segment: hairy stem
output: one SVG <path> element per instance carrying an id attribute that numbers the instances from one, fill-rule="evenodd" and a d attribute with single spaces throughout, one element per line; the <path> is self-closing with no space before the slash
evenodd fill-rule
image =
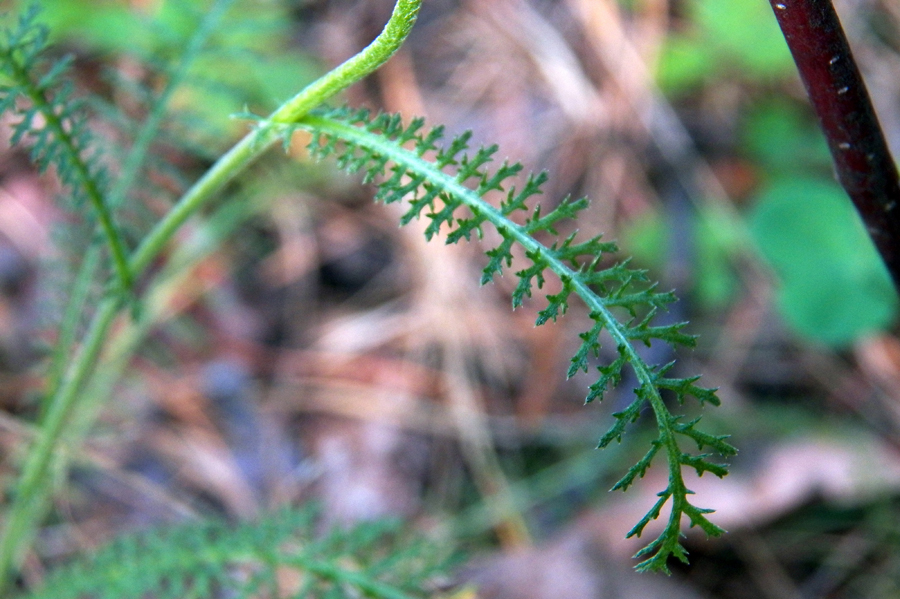
<path id="1" fill-rule="evenodd" d="M 49 370 L 47 375 L 45 391 L 46 399 L 52 396 L 61 383 L 68 361 L 76 342 L 77 330 L 89 296 L 95 273 L 100 264 L 100 246 L 95 242 L 89 247 L 82 260 L 77 274 L 69 290 L 69 297 L 62 319 L 54 346 Z M 46 404 L 42 404 L 42 413 L 46 409 Z"/>
<path id="2" fill-rule="evenodd" d="M 374 71 L 399 49 L 414 24 L 422 0 L 398 0 L 391 17 L 381 34 L 362 51 L 310 85 L 276 110 L 263 125 L 246 136 L 217 162 L 178 202 L 141 243 L 131 258 L 130 267 L 137 277 L 141 274 L 185 221 L 205 204 L 234 177 L 279 140 L 280 123 L 289 123 L 297 120 L 328 99 Z"/>
<path id="3" fill-rule="evenodd" d="M 900 179 L 866 88 L 831 0 L 769 0 L 772 6 L 829 145 L 839 180 L 857 209 L 896 286 L 900 290 Z"/>

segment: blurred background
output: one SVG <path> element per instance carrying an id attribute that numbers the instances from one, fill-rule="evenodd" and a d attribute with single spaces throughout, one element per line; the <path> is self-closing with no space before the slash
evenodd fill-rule
<path id="1" fill-rule="evenodd" d="M 896 334 L 897 295 L 840 187 L 770 7 L 765 0 L 426 0 L 409 41 L 384 68 L 344 94 L 348 104 L 424 117 L 454 134 L 472 129 L 474 144 L 500 144 L 499 156 L 551 173 L 544 203 L 586 194 L 593 202 L 577 225 L 584 235 L 601 233 L 680 298 L 667 316 L 700 335 L 696 350 L 646 349 L 653 364 L 677 360 L 677 373 L 719 388 L 721 408 L 684 408 L 741 449 L 727 478 L 691 480 L 697 499 L 730 534 L 716 540 L 686 529 L 691 565 L 673 564 L 674 577 L 632 574 L 630 557 L 641 545 L 622 537 L 653 503 L 667 476 L 658 465 L 627 494 L 608 492 L 656 434 L 651 418 L 641 418 L 621 445 L 599 452 L 593 448 L 632 394 L 629 380 L 598 405 L 582 405 L 590 377 L 564 378 L 589 319 L 579 305 L 557 323 L 533 327 L 540 299 L 512 312 L 510 276 L 480 288 L 483 248 L 425 242 L 419 224 L 398 228 L 399 209 L 373 204 L 371 188 L 325 164 L 309 163 L 300 136 L 286 157 L 275 151 L 229 188 L 222 202 L 194 221 L 158 267 L 162 281 L 150 293 L 148 325 L 116 334 L 96 389 L 96 419 L 26 569 L 26 579 L 40 580 L 44 567 L 129 530 L 206 515 L 247 518 L 283 505 L 320 501 L 324 526 L 397 515 L 456 544 L 465 558 L 456 582 L 473 581 L 458 597 L 607 599 L 616 597 L 879 598 L 900 595 L 900 341 Z M 392 11 L 390 0 L 235 0 L 174 91 L 138 186 L 118 209 L 133 245 L 189 184 L 250 127 L 237 112 L 266 114 L 318 75 L 352 55 L 376 36 Z M 0 165 L 0 485 L 13 484 L 14 462 L 35 417 L 48 354 L 78 259 L 74 218 L 59 207 L 57 182 L 36 174 L 23 147 L 10 147 L 6 120 Z M 113 178 L 211 3 L 203 0 L 43 0 L 41 17 L 51 28 L 60 52 L 74 55 L 73 81 Z M 900 151 L 900 4 L 892 0 L 843 0 L 835 2 L 890 143 Z"/>

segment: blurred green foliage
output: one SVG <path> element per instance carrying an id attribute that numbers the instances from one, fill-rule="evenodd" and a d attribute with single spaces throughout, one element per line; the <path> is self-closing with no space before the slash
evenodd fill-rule
<path id="1" fill-rule="evenodd" d="M 666 39 L 656 75 L 660 87 L 678 102 L 694 102 L 726 79 L 737 80 L 746 99 L 738 107 L 734 153 L 751 161 L 760 183 L 751 196 L 745 223 L 699 214 L 693 227 L 694 296 L 705 309 L 723 307 L 738 287 L 730 257 L 739 252 L 740 239 L 750 239 L 776 276 L 777 307 L 785 321 L 794 331 L 814 342 L 842 348 L 862 336 L 892 325 L 899 305 L 891 281 L 847 196 L 835 181 L 831 157 L 811 110 L 788 94 L 788 84 L 796 90 L 796 70 L 768 3 L 757 0 L 688 0 L 682 30 Z M 665 262 L 668 226 L 658 216 L 625 231 L 626 247 L 647 264 L 657 268 Z"/>
<path id="2" fill-rule="evenodd" d="M 740 245 L 740 223 L 709 211 L 704 211 L 693 219 L 691 228 L 692 256 L 692 297 L 703 310 L 722 310 L 733 299 L 739 285 L 738 278 L 732 267 L 732 257 L 736 248 Z M 648 218 L 643 218 L 631 224 L 622 233 L 626 251 L 631 254 L 642 264 L 658 272 L 665 268 L 669 248 L 672 241 L 669 227 L 663 214 L 656 214 Z"/>
<path id="3" fill-rule="evenodd" d="M 232 121 L 229 116 L 245 107 L 265 114 L 326 70 L 315 59 L 291 43 L 291 18 L 287 3 L 262 0 L 242 0 L 237 9 L 231 10 L 221 26 L 216 29 L 209 46 L 192 65 L 186 85 L 181 87 L 172 102 L 175 111 L 188 113 L 195 140 L 198 144 L 220 142 L 230 132 L 242 133 L 246 124 Z M 56 42 L 83 56 L 102 60 L 107 57 L 133 57 L 142 65 L 159 70 L 146 75 L 152 90 L 154 74 L 161 76 L 159 84 L 165 79 L 167 65 L 175 64 L 201 17 L 211 4 L 208 0 L 185 0 L 161 2 L 143 12 L 121 2 L 98 0 L 41 0 L 41 21 L 49 27 Z M 29 5 L 33 0 L 17 0 L 18 8 Z M 122 77 L 109 70 L 108 77 Z"/>
<path id="4" fill-rule="evenodd" d="M 824 136 L 809 108 L 783 96 L 776 95 L 754 103 L 749 108 L 740 126 L 739 139 L 742 151 L 753 160 L 767 177 L 788 176 L 798 172 L 814 173 L 822 177 L 833 179 L 832 159 Z"/>
<path id="5" fill-rule="evenodd" d="M 864 335 L 892 325 L 897 309 L 897 299 L 890 278 L 849 199 L 835 180 L 831 158 L 826 142 L 810 111 L 782 97 L 766 100 L 753 107 L 742 126 L 742 143 L 747 153 L 758 163 L 767 180 L 753 197 L 748 222 L 751 234 L 759 250 L 778 278 L 777 301 L 779 310 L 789 325 L 809 339 L 835 347 L 845 346 Z"/>
<path id="6" fill-rule="evenodd" d="M 779 30 L 768 4 L 761 0 L 690 0 L 686 3 L 687 23 L 683 30 L 667 37 L 664 43 L 657 74 L 658 82 L 665 92 L 674 93 L 687 90 L 701 82 L 735 76 L 742 79 L 777 78 L 794 72 L 794 66 L 785 42 Z"/>
<path id="7" fill-rule="evenodd" d="M 772 267 L 781 283 L 777 291 L 778 306 L 783 316 L 792 327 L 809 338 L 835 346 L 843 346 L 866 334 L 890 325 L 897 310 L 897 299 L 891 280 L 846 195 L 837 184 L 825 180 L 799 176 L 775 179 L 760 190 L 748 218 L 750 229 L 761 253 Z"/>

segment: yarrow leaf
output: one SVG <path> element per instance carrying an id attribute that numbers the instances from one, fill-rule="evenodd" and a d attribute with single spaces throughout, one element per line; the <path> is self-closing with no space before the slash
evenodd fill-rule
<path id="1" fill-rule="evenodd" d="M 31 145 L 30 158 L 42 172 L 54 166 L 62 185 L 68 188 L 75 208 L 87 201 L 93 209 L 112 257 L 121 292 L 132 291 L 132 278 L 127 258 L 127 247 L 117 224 L 113 218 L 108 200 L 109 178 L 105 170 L 98 165 L 100 157 L 92 144 L 92 139 L 85 122 L 83 103 L 73 96 L 73 85 L 64 77 L 72 62 L 71 56 L 48 62 L 45 55 L 48 48 L 49 33 L 47 28 L 37 23 L 38 5 L 34 4 L 21 15 L 16 26 L 2 32 L 3 37 L 0 41 L 0 67 L 5 83 L 0 86 L 0 113 L 9 111 L 20 117 L 13 125 L 11 143 L 15 145 L 27 139 Z"/>
<path id="2" fill-rule="evenodd" d="M 399 116 L 342 108 L 311 114 L 283 128 L 287 136 L 297 127 L 311 132 L 310 154 L 319 159 L 333 156 L 340 167 L 352 173 L 361 173 L 377 186 L 376 199 L 388 203 L 404 200 L 408 207 L 401 219 L 403 225 L 423 216 L 430 221 L 424 233 L 429 240 L 442 234 L 448 244 L 471 238 L 473 232 L 480 238 L 486 225 L 494 226 L 502 241 L 486 252 L 488 259 L 480 280 L 484 285 L 518 260 L 512 251 L 518 245 L 529 264 L 515 272 L 518 282 L 512 296 L 513 308 L 520 307 L 536 288 L 542 289 L 550 272 L 562 283 L 558 292 L 546 294 L 547 305 L 538 312 L 537 325 L 556 319 L 568 310 L 571 295 L 578 295 L 587 307 L 594 326 L 580 336 L 582 343 L 570 363 L 568 377 L 595 368 L 600 377 L 589 388 L 586 402 L 602 399 L 607 390 L 621 382 L 626 365 L 632 369 L 639 383 L 630 406 L 614 415 L 615 422 L 599 441 L 599 448 L 620 441 L 628 425 L 636 421 L 647 406 L 652 410 L 659 432 L 645 456 L 612 488 L 624 490 L 645 474 L 658 454 L 666 457 L 669 484 L 656 503 L 627 535 L 640 536 L 649 522 L 660 517 L 663 507 L 669 504 L 669 516 L 663 532 L 635 556 L 645 558 L 636 569 L 666 571 L 670 556 L 686 562 L 687 553 L 680 543 L 682 517 L 715 537 L 725 532 L 703 516 L 713 510 L 692 506 L 682 473 L 683 467 L 721 477 L 727 473 L 727 466 L 710 461 L 708 454 L 690 454 L 681 450 L 678 439 L 689 440 L 726 458 L 737 452 L 725 439 L 695 430 L 698 419 L 685 424 L 672 414 L 660 394 L 664 391 L 674 394 L 680 405 L 691 395 L 701 403 L 719 404 L 714 390 L 694 385 L 699 377 L 671 378 L 663 376 L 673 367 L 648 365 L 636 350 L 634 343 L 666 342 L 674 346 L 694 347 L 696 337 L 682 332 L 685 323 L 655 325 L 656 314 L 675 299 L 671 292 L 658 292 L 643 270 L 630 268 L 627 261 L 610 263 L 618 247 L 596 236 L 579 242 L 577 232 L 559 239 L 559 222 L 574 219 L 588 204 L 587 199 L 565 199 L 546 213 L 539 204 L 529 208 L 529 201 L 539 195 L 547 174 L 530 175 L 518 190 L 510 181 L 522 171 L 521 165 L 503 162 L 496 170 L 489 169 L 498 147 L 469 150 L 470 133 L 461 134 L 443 145 L 444 129 L 439 127 L 426 131 L 421 118 L 404 127 Z M 608 334 L 619 356 L 608 364 L 594 365 L 601 354 L 601 332 Z M 511 218 L 517 212 L 530 212 L 521 225 Z M 548 235 L 556 239 L 548 245 L 536 239 Z M 497 205 L 488 199 L 489 194 L 502 195 Z"/>
<path id="3" fill-rule="evenodd" d="M 383 599 L 414 599 L 433 596 L 433 588 L 449 568 L 452 557 L 438 546 L 389 521 L 376 521 L 321 533 L 315 511 L 285 509 L 253 521 L 236 524 L 213 521 L 199 521 L 122 537 L 91 555 L 61 567 L 47 577 L 42 586 L 21 599 L 78 599 L 99 598 L 136 599 L 146 597 L 305 597 L 311 599 L 339 597 L 373 597 Z"/>

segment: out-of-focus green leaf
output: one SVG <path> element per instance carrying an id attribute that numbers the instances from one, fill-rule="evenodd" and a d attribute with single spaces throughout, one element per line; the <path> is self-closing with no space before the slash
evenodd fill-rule
<path id="1" fill-rule="evenodd" d="M 704 211 L 694 219 L 691 229 L 691 239 L 683 242 L 692 244 L 692 297 L 706 309 L 714 310 L 727 304 L 732 299 L 739 283 L 731 265 L 731 256 L 740 244 L 740 235 L 736 224 L 709 211 Z M 669 229 L 660 214 L 642 218 L 624 229 L 621 234 L 622 245 L 640 264 L 659 272 L 664 269 L 670 241 Z"/>
<path id="2" fill-rule="evenodd" d="M 711 46 L 710 52 L 724 51 L 741 66 L 751 71 L 751 76 L 781 76 L 794 71 L 794 64 L 770 6 L 767 2 L 759 0 L 693 0 L 692 7 L 697 20 Z"/>
<path id="3" fill-rule="evenodd" d="M 698 42 L 695 36 L 673 34 L 667 37 L 664 41 L 657 68 L 657 82 L 660 87 L 670 93 L 676 93 L 684 91 L 700 83 L 711 73 L 715 70 L 714 57 L 703 44 Z"/>
<path id="4" fill-rule="evenodd" d="M 247 124 L 234 121 L 229 116 L 245 108 L 262 113 L 267 113 L 315 78 L 323 71 L 312 59 L 291 47 L 290 36 L 291 18 L 286 4 L 267 0 L 243 0 L 236 3 L 213 34 L 209 44 L 195 61 L 185 81 L 172 98 L 171 106 L 186 116 L 183 136 L 197 146 L 215 146 L 217 140 L 234 136 L 237 129 L 242 133 Z M 150 65 L 166 62 L 181 53 L 209 4 L 209 0 L 168 0 L 146 11 L 130 8 L 127 3 L 107 0 L 42 0 L 40 17 L 64 43 L 101 55 L 129 54 Z M 20 0 L 20 4 L 28 4 L 32 0 Z"/>
<path id="5" fill-rule="evenodd" d="M 666 260 L 668 239 L 667 231 L 664 226 L 663 220 L 658 213 L 644 215 L 623 227 L 620 233 L 620 242 L 624 251 L 633 257 L 641 267 L 651 268 L 659 272 Z"/>
<path id="6" fill-rule="evenodd" d="M 762 103 L 754 108 L 742 124 L 741 136 L 744 148 L 763 166 L 768 173 L 783 173 L 800 169 L 817 168 L 830 172 L 832 168 L 832 161 L 826 141 L 810 111 L 785 100 L 776 100 Z"/>
<path id="7" fill-rule="evenodd" d="M 669 36 L 664 44 L 657 71 L 657 78 L 661 87 L 670 92 L 679 92 L 713 78 L 727 76 L 756 79 L 783 77 L 794 72 L 792 59 L 768 3 L 760 0 L 691 0 L 688 5 L 689 26 L 681 33 Z"/>
<path id="8" fill-rule="evenodd" d="M 706 209 L 695 224 L 694 228 L 697 269 L 694 292 L 703 306 L 709 309 L 722 308 L 731 301 L 738 287 L 738 278 L 733 268 L 732 257 L 741 245 L 740 224 L 722 215 Z"/>
<path id="9" fill-rule="evenodd" d="M 153 31 L 147 27 L 147 20 L 124 4 L 100 0 L 87 2 L 82 0 L 45 0 L 39 3 L 41 8 L 41 22 L 48 26 L 54 38 L 64 40 L 95 51 L 114 51 L 123 50 L 146 53 L 152 49 L 153 41 Z M 17 3 L 20 9 L 30 4 L 32 0 L 21 0 Z"/>
<path id="10" fill-rule="evenodd" d="M 759 248 L 779 279 L 778 305 L 786 322 L 799 333 L 810 339 L 836 347 L 843 346 L 866 334 L 888 326 L 896 316 L 897 297 L 887 273 L 850 202 L 836 184 L 827 181 L 807 178 L 778 179 L 760 193 L 749 219 L 751 232 Z"/>

